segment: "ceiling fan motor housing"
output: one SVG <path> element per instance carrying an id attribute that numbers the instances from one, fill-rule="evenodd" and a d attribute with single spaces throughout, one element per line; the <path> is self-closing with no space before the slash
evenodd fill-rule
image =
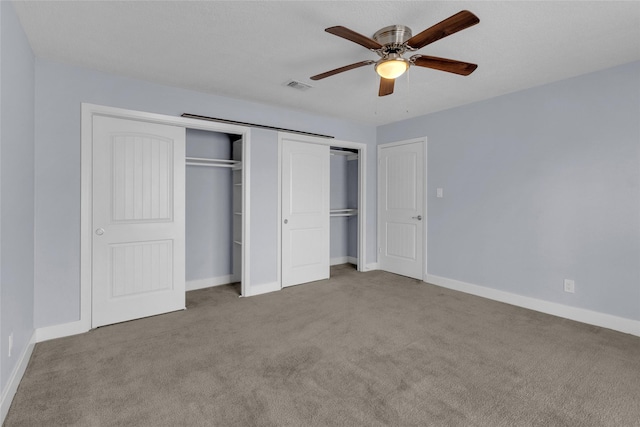
<path id="1" fill-rule="evenodd" d="M 406 49 L 405 42 L 412 37 L 412 32 L 409 27 L 402 25 L 393 25 L 382 28 L 373 35 L 373 39 L 385 47 L 378 53 L 382 56 L 391 53 L 401 53 Z"/>

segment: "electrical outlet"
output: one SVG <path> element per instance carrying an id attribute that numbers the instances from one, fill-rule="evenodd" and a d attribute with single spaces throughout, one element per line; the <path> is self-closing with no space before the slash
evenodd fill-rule
<path id="1" fill-rule="evenodd" d="M 443 188 L 437 188 L 437 198 L 443 198 Z"/>
<path id="2" fill-rule="evenodd" d="M 570 279 L 564 279 L 564 291 L 570 293 L 575 293 L 575 281 Z"/>
<path id="3" fill-rule="evenodd" d="M 12 356 L 13 342 L 13 332 L 11 332 L 9 336 L 8 349 L 8 357 L 10 357 Z"/>

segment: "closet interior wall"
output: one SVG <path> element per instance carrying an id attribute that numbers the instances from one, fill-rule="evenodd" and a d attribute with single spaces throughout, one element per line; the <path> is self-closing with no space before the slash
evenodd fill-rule
<path id="1" fill-rule="evenodd" d="M 241 183 L 242 176 L 240 164 L 234 166 L 233 160 L 241 161 L 242 142 L 237 135 L 187 129 L 186 148 L 186 224 L 185 237 L 186 259 L 186 289 L 190 290 L 230 283 L 239 282 L 241 267 L 240 259 L 242 238 L 240 234 L 242 227 Z"/>
<path id="2" fill-rule="evenodd" d="M 358 261 L 358 255 L 357 251 L 358 239 L 358 157 L 356 152 L 345 152 L 344 150 L 332 147 L 330 161 L 330 217 L 330 253 L 331 265 L 349 263 L 357 265 Z"/>

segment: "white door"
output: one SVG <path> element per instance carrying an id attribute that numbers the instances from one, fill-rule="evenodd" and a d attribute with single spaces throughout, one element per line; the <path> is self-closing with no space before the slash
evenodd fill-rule
<path id="1" fill-rule="evenodd" d="M 185 128 L 98 116 L 94 116 L 93 125 L 93 196 L 92 291 L 92 327 L 110 324 L 177 310 L 185 309 L 185 249 L 184 245 L 185 223 Z"/>
<path id="2" fill-rule="evenodd" d="M 378 146 L 379 170 L 378 192 L 379 214 L 379 263 L 380 269 L 402 275 L 423 280 L 423 226 L 425 222 L 425 215 L 423 198 L 424 180 L 424 142 L 414 142 L 385 144 Z"/>
<path id="3" fill-rule="evenodd" d="M 330 244 L 329 187 L 330 155 L 328 146 L 297 141 L 293 139 L 283 139 L 281 148 L 282 192 L 282 287 L 330 278 Z"/>

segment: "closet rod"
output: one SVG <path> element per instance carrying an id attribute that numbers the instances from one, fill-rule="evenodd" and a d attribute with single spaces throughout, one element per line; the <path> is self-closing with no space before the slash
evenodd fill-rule
<path id="1" fill-rule="evenodd" d="M 190 157 L 189 157 L 184 158 L 188 161 L 197 161 L 213 163 L 225 163 L 234 164 L 239 162 L 235 160 L 221 159 L 210 158 Z"/>
<path id="2" fill-rule="evenodd" d="M 202 158 L 192 157 L 185 157 L 186 165 L 197 166 L 219 167 L 230 168 L 241 167 L 241 162 L 233 160 L 221 159 Z"/>
<path id="3" fill-rule="evenodd" d="M 330 217 L 341 217 L 356 216 L 359 214 L 358 213 L 357 209 L 331 209 L 330 212 Z"/>
<path id="4" fill-rule="evenodd" d="M 186 162 L 187 167 L 188 166 L 196 166 L 215 167 L 228 168 L 232 168 L 236 167 L 236 165 L 222 164 L 212 164 L 193 162 Z"/>

